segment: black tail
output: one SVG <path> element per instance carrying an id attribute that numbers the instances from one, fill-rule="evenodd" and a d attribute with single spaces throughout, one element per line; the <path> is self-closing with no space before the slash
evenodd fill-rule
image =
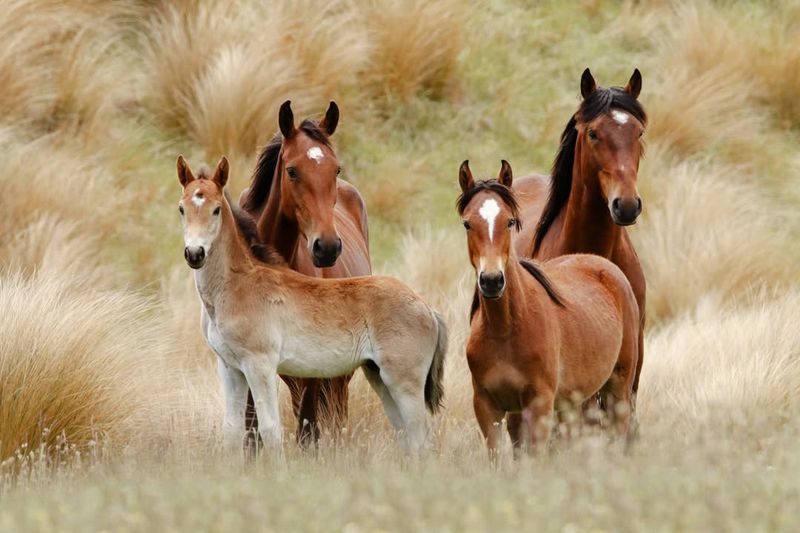
<path id="1" fill-rule="evenodd" d="M 424 392 L 426 405 L 429 411 L 434 414 L 438 412 L 442 406 L 444 394 L 444 386 L 443 382 L 444 372 L 444 363 L 448 342 L 448 337 L 447 328 L 442 315 L 435 311 L 433 313 L 437 322 L 438 332 L 437 343 L 429 371 L 426 380 Z"/>

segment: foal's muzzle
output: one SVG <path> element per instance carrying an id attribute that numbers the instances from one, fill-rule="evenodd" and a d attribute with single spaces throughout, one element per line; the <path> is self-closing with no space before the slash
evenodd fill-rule
<path id="1" fill-rule="evenodd" d="M 501 297 L 505 286 L 505 281 L 503 272 L 495 272 L 491 273 L 483 272 L 479 274 L 478 284 L 481 292 L 485 298 L 493 299 Z"/>
<path id="2" fill-rule="evenodd" d="M 642 198 L 638 197 L 625 199 L 615 198 L 611 203 L 610 210 L 612 219 L 616 225 L 625 226 L 635 224 L 638 217 L 642 211 Z"/>
<path id="3" fill-rule="evenodd" d="M 338 237 L 325 239 L 321 238 L 314 239 L 311 249 L 311 255 L 314 266 L 320 268 L 330 267 L 335 264 L 342 250 L 342 240 Z"/>
<path id="4" fill-rule="evenodd" d="M 202 267 L 206 259 L 206 255 L 204 247 L 200 246 L 194 247 L 185 247 L 184 252 L 184 256 L 189 266 L 194 269 L 198 269 Z"/>

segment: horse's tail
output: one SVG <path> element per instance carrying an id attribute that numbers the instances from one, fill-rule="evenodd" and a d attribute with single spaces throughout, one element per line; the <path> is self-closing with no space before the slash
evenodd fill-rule
<path id="1" fill-rule="evenodd" d="M 441 314 L 433 310 L 433 314 L 436 321 L 438 330 L 437 337 L 437 342 L 430 368 L 426 380 L 424 392 L 426 405 L 429 411 L 434 414 L 438 412 L 442 405 L 444 394 L 444 386 L 443 382 L 444 372 L 444 362 L 447 349 L 448 339 L 447 327 Z"/>

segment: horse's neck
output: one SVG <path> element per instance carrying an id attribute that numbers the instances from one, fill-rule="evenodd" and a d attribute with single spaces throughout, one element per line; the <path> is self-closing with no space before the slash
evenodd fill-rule
<path id="1" fill-rule="evenodd" d="M 244 248 L 244 244 L 237 231 L 236 224 L 231 211 L 229 207 L 222 210 L 220 232 L 215 241 L 202 268 L 195 270 L 195 278 L 197 289 L 209 315 L 213 318 L 215 314 L 215 308 L 223 294 L 231 285 L 235 278 L 247 272 L 253 268 L 253 262 Z"/>
<path id="2" fill-rule="evenodd" d="M 530 304 L 526 299 L 525 285 L 522 276 L 522 268 L 516 257 L 510 257 L 504 274 L 505 278 L 505 289 L 502 297 L 495 299 L 488 299 L 480 295 L 480 312 L 488 334 L 508 338 L 516 329 L 516 321 L 524 319 L 524 311 Z"/>
<path id="3" fill-rule="evenodd" d="M 282 200 L 280 183 L 283 172 L 282 151 L 276 167 L 267 203 L 258 221 L 258 228 L 259 236 L 263 243 L 273 246 L 283 257 L 287 262 L 291 263 L 300 238 L 300 232 L 296 221 L 285 216 L 281 206 Z"/>
<path id="4" fill-rule="evenodd" d="M 569 199 L 564 209 L 557 255 L 573 253 L 590 253 L 610 258 L 621 236 L 622 228 L 613 223 L 600 189 L 599 169 L 589 164 L 583 163 L 581 157 L 581 144 L 577 143 L 576 147 L 571 189 Z"/>

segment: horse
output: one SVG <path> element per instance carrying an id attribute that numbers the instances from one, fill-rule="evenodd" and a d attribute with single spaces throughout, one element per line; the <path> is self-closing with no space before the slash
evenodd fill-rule
<path id="1" fill-rule="evenodd" d="M 477 277 L 466 355 L 472 377 L 474 411 L 491 456 L 496 457 L 501 421 L 508 414 L 507 428 L 516 452 L 540 448 L 549 441 L 554 412 L 575 401 L 583 402 L 599 393 L 619 436 L 628 436 L 633 407 L 632 398 L 638 353 L 639 309 L 631 286 L 621 269 L 606 259 L 592 254 L 568 254 L 540 263 L 518 258 L 515 252 L 514 234 L 521 229 L 520 211 L 512 184 L 512 169 L 504 160 L 497 179 L 475 182 L 467 160 L 459 168 L 459 182 L 462 192 L 457 201 L 457 209 L 466 230 L 469 258 Z"/>
<path id="2" fill-rule="evenodd" d="M 636 68 L 625 87 L 598 87 L 588 67 L 581 77 L 582 103 L 568 122 L 561 136 L 560 146 L 553 165 L 551 177 L 540 175 L 525 176 L 514 181 L 514 189 L 520 204 L 521 219 L 528 223 L 514 243 L 517 255 L 543 260 L 574 253 L 589 253 L 608 258 L 624 272 L 636 296 L 640 318 L 637 365 L 633 389 L 636 395 L 644 357 L 644 337 L 646 282 L 641 264 L 625 227 L 636 223 L 643 206 L 637 188 L 639 162 L 644 153 L 643 137 L 648 118 L 638 99 L 642 85 L 641 73 Z"/>
<path id="3" fill-rule="evenodd" d="M 409 288 L 395 278 L 374 276 L 333 279 L 307 277 L 289 268 L 274 248 L 261 246 L 257 256 L 247 243 L 248 215 L 234 208 L 224 192 L 229 172 L 228 160 L 223 156 L 212 175 L 204 169 L 195 177 L 182 155 L 177 159 L 177 172 L 182 191 L 179 206 L 186 262 L 194 271 L 196 286 L 202 305 L 202 327 L 206 341 L 217 356 L 219 373 L 225 395 L 224 439 L 228 448 L 240 447 L 246 431 L 246 402 L 249 390 L 252 394 L 259 421 L 259 434 L 266 447 L 282 457 L 282 428 L 279 411 L 277 374 L 298 378 L 331 378 L 350 374 L 361 366 L 370 385 L 375 390 L 392 425 L 403 434 L 406 451 L 416 454 L 429 444 L 430 414 L 435 414 L 442 404 L 444 359 L 447 347 L 447 329 L 442 317 Z"/>
<path id="4" fill-rule="evenodd" d="M 280 133 L 262 150 L 249 187 L 240 194 L 239 206 L 257 220 L 257 228 L 260 241 L 277 249 L 293 270 L 318 278 L 340 278 L 371 274 L 366 209 L 361 195 L 354 186 L 338 178 L 341 168 L 330 140 L 339 122 L 339 108 L 333 100 L 320 123 L 306 119 L 296 128 L 290 100 L 280 106 L 279 117 Z M 291 393 L 294 412 L 298 420 L 297 440 L 304 445 L 319 438 L 319 411 L 328 414 L 334 429 L 338 429 L 347 418 L 348 384 L 352 376 L 346 375 L 330 380 L 284 377 Z M 257 414 L 253 408 L 253 398 L 248 395 L 248 428 L 257 430 Z"/>

